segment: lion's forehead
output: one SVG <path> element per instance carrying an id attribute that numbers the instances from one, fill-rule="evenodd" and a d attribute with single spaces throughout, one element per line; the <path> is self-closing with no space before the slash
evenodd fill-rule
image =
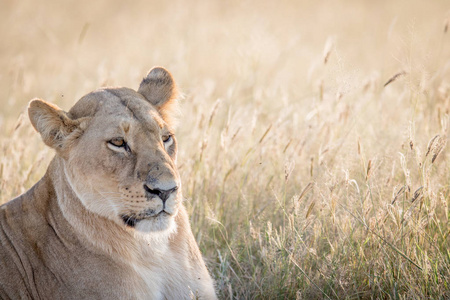
<path id="1" fill-rule="evenodd" d="M 81 98 L 71 109 L 69 113 L 73 118 L 92 117 L 100 113 L 118 114 L 125 113 L 131 113 L 134 117 L 145 120 L 150 117 L 154 119 L 155 117 L 159 116 L 155 107 L 146 100 L 142 95 L 131 89 L 127 88 L 103 88 L 90 93 Z"/>
<path id="2" fill-rule="evenodd" d="M 129 104 L 131 105 L 125 105 L 112 107 L 110 106 L 106 107 L 102 112 L 96 114 L 95 118 L 99 122 L 107 122 L 108 126 L 117 127 L 132 127 L 136 128 L 138 127 L 151 132 L 158 132 L 166 125 L 158 113 L 152 108 L 148 106 L 143 106 L 135 105 Z"/>
<path id="3" fill-rule="evenodd" d="M 93 92 L 83 97 L 72 109 L 70 113 L 85 116 L 92 116 L 93 120 L 92 124 L 98 129 L 102 127 L 109 131 L 115 131 L 121 128 L 131 127 L 131 129 L 136 129 L 140 128 L 147 132 L 159 132 L 165 125 L 163 120 L 153 105 L 146 101 L 144 97 L 131 89 L 126 89 L 121 88 L 117 89 L 105 89 Z"/>

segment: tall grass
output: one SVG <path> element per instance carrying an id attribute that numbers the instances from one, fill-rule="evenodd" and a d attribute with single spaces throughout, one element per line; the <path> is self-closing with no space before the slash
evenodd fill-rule
<path id="1" fill-rule="evenodd" d="M 450 48 L 447 1 L 377 2 L 349 1 L 305 2 L 283 1 L 271 2 L 247 1 L 216 2 L 199 0 L 190 2 L 136 2 L 126 5 L 120 1 L 97 2 L 75 1 L 62 6 L 44 2 L 38 6 L 31 1 L 5 2 L 1 12 L 0 125 L 0 204 L 24 191 L 40 178 L 53 154 L 41 142 L 24 114 L 27 103 L 32 97 L 41 97 L 68 110 L 80 96 L 100 86 L 122 85 L 136 88 L 145 72 L 154 65 L 164 65 L 173 73 L 184 93 L 178 138 L 180 144 L 179 168 L 183 182 L 183 190 L 195 235 L 216 283 L 221 299 L 450 299 L 450 228 L 449 223 L 450 173 L 448 144 L 450 125 Z"/>

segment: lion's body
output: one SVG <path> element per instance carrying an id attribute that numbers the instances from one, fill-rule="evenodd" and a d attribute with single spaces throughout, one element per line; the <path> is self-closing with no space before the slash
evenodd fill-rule
<path id="1" fill-rule="evenodd" d="M 121 282 L 120 277 L 113 277 L 108 280 L 104 280 L 106 274 L 115 274 L 119 273 L 129 276 L 132 270 L 123 263 L 114 262 L 107 256 L 85 246 L 85 241 L 80 240 L 67 221 L 59 208 L 55 188 L 50 175 L 46 175 L 41 181 L 25 194 L 14 200 L 0 210 L 0 239 L 2 243 L 0 254 L 0 299 L 63 299 L 67 298 L 80 299 L 109 297 L 116 298 L 130 298 L 128 292 L 133 290 L 131 286 L 127 286 L 127 280 Z M 93 290 L 99 290 L 98 295 L 92 294 Z M 101 292 L 108 293 L 99 297 Z"/>
<path id="2" fill-rule="evenodd" d="M 56 149 L 57 153 L 43 178 L 26 193 L 0 207 L 0 299 L 215 299 L 214 287 L 191 231 L 186 211 L 181 202 L 178 174 L 176 170 L 176 144 L 171 135 L 161 143 L 154 137 L 167 131 L 164 108 L 153 101 L 149 105 L 141 95 L 129 89 L 110 89 L 92 93 L 82 98 L 67 115 L 37 99 L 30 104 L 30 119 L 47 144 Z M 150 89 L 153 94 L 158 94 L 159 77 L 158 83 Z M 116 139 L 117 134 L 127 139 L 126 150 L 124 140 Z M 148 92 L 140 87 L 140 92 L 148 99 Z"/>

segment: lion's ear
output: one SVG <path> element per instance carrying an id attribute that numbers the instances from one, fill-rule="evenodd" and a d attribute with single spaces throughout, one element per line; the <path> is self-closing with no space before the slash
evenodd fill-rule
<path id="1" fill-rule="evenodd" d="M 155 67 L 151 69 L 147 75 L 142 81 L 138 90 L 138 93 L 142 94 L 150 103 L 156 107 L 166 122 L 171 123 L 173 118 L 173 116 L 177 109 L 176 109 L 178 93 L 177 88 L 174 80 L 169 71 L 161 67 Z"/>
<path id="2" fill-rule="evenodd" d="M 33 126 L 40 134 L 45 144 L 61 152 L 67 142 L 67 137 L 78 128 L 80 124 L 80 120 L 73 120 L 68 117 L 67 113 L 55 105 L 39 99 L 34 99 L 29 103 L 28 112 L 30 120 Z"/>

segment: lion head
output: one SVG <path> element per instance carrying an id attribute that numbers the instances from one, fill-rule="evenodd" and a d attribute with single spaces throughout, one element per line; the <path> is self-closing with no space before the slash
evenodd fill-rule
<path id="1" fill-rule="evenodd" d="M 176 103 L 177 89 L 171 74 L 163 68 L 158 67 L 151 70 L 141 83 L 137 92 L 128 88 L 104 88 L 88 94 L 82 98 L 66 113 L 54 105 L 39 99 L 31 101 L 28 109 L 31 122 L 46 144 L 54 149 L 63 162 L 64 172 L 73 191 L 87 210 L 101 217 L 110 219 L 122 226 L 144 232 L 175 230 L 175 220 L 181 200 L 181 185 L 179 175 L 176 167 L 177 143 L 174 133 L 172 118 Z"/>

